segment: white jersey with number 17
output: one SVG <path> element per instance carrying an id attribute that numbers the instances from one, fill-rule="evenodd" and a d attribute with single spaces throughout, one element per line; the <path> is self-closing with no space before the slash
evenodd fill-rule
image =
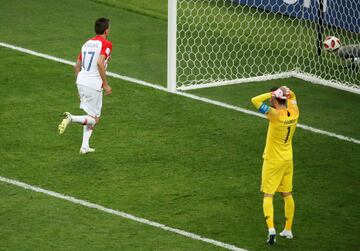
<path id="1" fill-rule="evenodd" d="M 101 79 L 97 64 L 100 55 L 105 55 L 105 69 L 107 66 L 107 64 L 110 58 L 111 53 L 112 49 L 112 43 L 99 35 L 92 38 L 85 43 L 82 47 L 81 52 L 78 57 L 78 58 L 82 63 L 81 71 L 79 73 L 77 77 L 76 83 L 83 86 L 100 91 L 102 90 L 102 79 Z"/>

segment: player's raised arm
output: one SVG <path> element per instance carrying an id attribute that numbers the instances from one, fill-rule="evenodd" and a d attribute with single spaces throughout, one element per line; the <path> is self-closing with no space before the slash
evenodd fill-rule
<path id="1" fill-rule="evenodd" d="M 98 58 L 97 64 L 100 76 L 102 80 L 102 86 L 106 93 L 106 95 L 110 95 L 112 91 L 112 88 L 108 85 L 106 77 L 105 60 L 105 55 L 100 54 L 99 59 Z"/>
<path id="2" fill-rule="evenodd" d="M 256 109 L 258 110 L 263 114 L 265 114 L 269 112 L 271 108 L 271 107 L 265 104 L 264 101 L 265 101 L 271 98 L 271 92 L 263 94 L 253 97 L 251 100 Z"/>
<path id="3" fill-rule="evenodd" d="M 290 92 L 289 99 L 292 100 L 296 100 L 296 96 L 294 92 L 290 90 Z"/>
<path id="4" fill-rule="evenodd" d="M 276 106 L 277 102 L 274 101 L 277 100 L 284 100 L 288 99 L 290 94 L 290 90 L 289 88 L 285 86 L 281 86 L 280 88 L 274 88 L 268 93 L 262 94 L 252 98 L 252 102 L 255 107 L 263 114 L 268 114 L 276 112 L 276 110 L 277 109 L 271 108 Z M 270 99 L 270 102 L 271 106 L 269 106 L 263 102 L 267 100 Z"/>

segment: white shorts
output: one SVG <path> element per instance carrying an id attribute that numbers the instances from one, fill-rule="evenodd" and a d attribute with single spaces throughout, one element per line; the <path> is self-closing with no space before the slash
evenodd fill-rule
<path id="1" fill-rule="evenodd" d="M 84 110 L 89 116 L 96 117 L 100 117 L 101 113 L 102 105 L 102 91 L 98 91 L 81 85 L 77 85 L 79 95 L 80 99 L 80 108 Z"/>

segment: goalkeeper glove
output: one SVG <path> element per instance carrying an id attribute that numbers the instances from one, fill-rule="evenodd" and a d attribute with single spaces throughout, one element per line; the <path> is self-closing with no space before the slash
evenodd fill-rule
<path id="1" fill-rule="evenodd" d="M 285 97 L 284 92 L 281 88 L 278 88 L 278 89 L 272 92 L 271 93 L 272 96 L 279 99 L 286 99 L 286 95 Z"/>
<path id="2" fill-rule="evenodd" d="M 284 95 L 287 99 L 290 98 L 290 89 L 286 86 L 281 86 L 283 87 L 279 87 L 283 90 Z"/>
<path id="3" fill-rule="evenodd" d="M 290 90 L 289 88 L 285 86 L 281 86 L 281 87 L 271 93 L 272 96 L 279 99 L 286 99 L 290 97 Z"/>

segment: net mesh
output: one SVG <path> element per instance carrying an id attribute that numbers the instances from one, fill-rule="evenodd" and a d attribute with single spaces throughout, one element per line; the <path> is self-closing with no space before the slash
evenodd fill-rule
<path id="1" fill-rule="evenodd" d="M 340 39 L 343 45 L 354 44 L 360 44 L 359 26 L 355 25 L 359 22 L 360 4 L 354 0 L 325 1 L 321 7 L 327 11 L 319 14 L 318 10 L 320 6 L 319 2 L 309 1 L 314 6 L 303 6 L 295 0 L 232 0 L 178 0 L 177 11 L 177 59 L 177 88 L 196 88 L 200 86 L 216 85 L 218 83 L 234 83 L 246 79 L 264 76 L 270 79 L 275 75 L 291 76 L 295 72 L 322 79 L 341 86 L 349 86 L 353 88 L 359 88 L 360 79 L 359 72 L 359 65 L 356 58 L 342 59 L 335 53 L 320 51 L 320 56 L 317 48 L 319 31 L 322 35 L 321 39 L 328 35 L 336 36 Z M 349 15 L 355 15 L 353 20 L 348 19 Z M 324 25 L 320 26 L 321 21 Z"/>

